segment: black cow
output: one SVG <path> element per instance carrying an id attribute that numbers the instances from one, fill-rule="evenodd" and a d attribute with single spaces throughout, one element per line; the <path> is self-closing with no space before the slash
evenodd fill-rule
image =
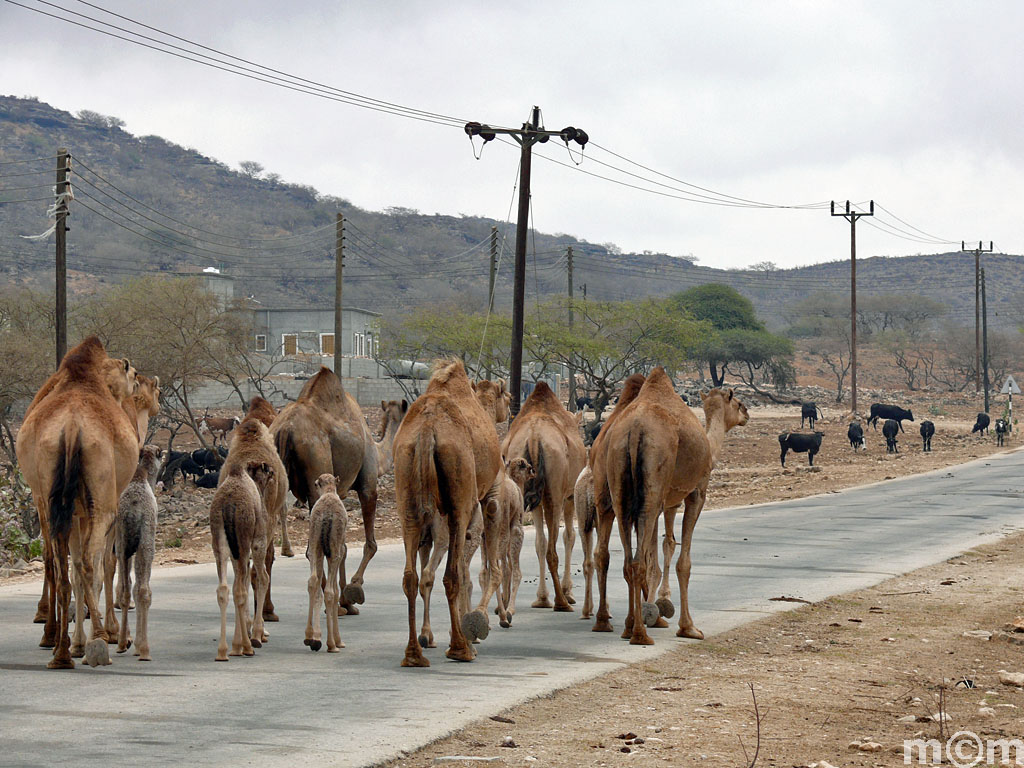
<path id="1" fill-rule="evenodd" d="M 923 452 L 931 452 L 931 440 L 935 432 L 934 424 L 929 420 L 921 422 L 920 429 L 920 433 L 923 440 Z"/>
<path id="2" fill-rule="evenodd" d="M 219 482 L 219 471 L 212 471 L 201 477 L 195 481 L 195 485 L 198 487 L 211 489 L 216 488 Z"/>
<path id="3" fill-rule="evenodd" d="M 588 396 L 581 396 L 576 398 L 577 411 L 581 411 L 586 407 L 590 406 L 591 408 L 593 405 L 593 398 Z"/>
<path id="4" fill-rule="evenodd" d="M 997 436 L 997 446 L 1003 446 L 1005 437 L 1009 430 L 1009 425 L 1007 421 L 1003 419 L 997 419 L 995 425 L 995 429 Z"/>
<path id="5" fill-rule="evenodd" d="M 199 449 L 191 453 L 191 457 L 194 462 L 208 470 L 217 470 L 224 462 L 219 450 L 213 450 Z"/>
<path id="6" fill-rule="evenodd" d="M 588 446 L 592 445 L 604 424 L 604 422 L 595 421 L 590 422 L 586 422 L 584 428 L 584 444 Z"/>
<path id="7" fill-rule="evenodd" d="M 900 423 L 893 419 L 887 419 L 883 425 L 882 432 L 886 439 L 887 453 L 898 453 L 897 436 L 900 429 Z"/>
<path id="8" fill-rule="evenodd" d="M 823 414 L 821 414 L 820 409 L 816 406 L 816 402 L 805 402 L 801 404 L 801 430 L 804 426 L 804 421 L 808 419 L 808 425 L 811 430 L 815 430 L 815 423 L 818 418 L 823 418 Z"/>
<path id="9" fill-rule="evenodd" d="M 189 454 L 180 457 L 166 466 L 166 473 L 163 479 L 167 485 L 173 485 L 175 474 L 180 472 L 184 481 L 188 475 L 192 475 L 196 479 L 201 478 L 206 472 L 205 468 L 194 461 Z"/>
<path id="10" fill-rule="evenodd" d="M 871 425 L 877 430 L 878 419 L 895 420 L 900 431 L 904 431 L 902 425 L 902 420 L 914 421 L 912 413 L 910 409 L 903 409 L 897 406 L 878 403 L 871 404 L 869 419 L 868 417 L 867 423 Z"/>
<path id="11" fill-rule="evenodd" d="M 860 448 L 865 448 L 865 441 L 862 427 L 858 422 L 852 422 L 848 428 L 848 438 L 852 447 L 856 451 Z"/>
<path id="12" fill-rule="evenodd" d="M 990 416 L 986 413 L 978 413 L 977 415 L 976 422 L 972 429 L 972 434 L 978 431 L 979 436 L 985 434 L 989 427 L 990 423 Z"/>
<path id="13" fill-rule="evenodd" d="M 791 450 L 795 453 L 808 452 L 809 466 L 813 466 L 813 459 L 820 449 L 823 432 L 817 431 L 812 434 L 790 433 L 783 433 L 778 436 L 781 450 L 780 460 L 784 468 L 787 451 Z"/>

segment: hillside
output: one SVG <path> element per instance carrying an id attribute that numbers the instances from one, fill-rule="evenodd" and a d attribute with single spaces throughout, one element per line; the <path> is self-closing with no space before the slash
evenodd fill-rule
<path id="1" fill-rule="evenodd" d="M 135 137 L 122 129 L 119 121 L 90 113 L 78 117 L 32 99 L 0 96 L 0 270 L 8 282 L 48 286 L 52 279 L 53 239 L 36 242 L 18 236 L 42 233 L 50 224 L 44 216 L 54 177 L 56 147 L 67 146 L 73 155 L 74 191 L 67 249 L 71 291 L 81 293 L 132 274 L 216 266 L 235 276 L 238 289 L 268 305 L 329 304 L 333 292 L 334 222 L 337 211 L 346 216 L 346 303 L 384 310 L 453 299 L 485 306 L 488 277 L 487 239 L 494 225 L 507 240 L 497 281 L 496 304 L 506 308 L 511 294 L 511 249 L 515 227 L 481 217 L 424 214 L 406 209 L 369 211 L 304 185 L 284 183 L 273 174 L 243 174 L 214 159 L 154 136 Z M 719 270 L 663 254 L 623 254 L 569 235 L 531 234 L 527 287 L 527 301 L 565 291 L 565 246 L 574 246 L 576 294 L 603 300 L 666 294 L 707 282 L 726 282 L 748 296 L 773 328 L 787 324 L 786 307 L 816 291 L 848 294 L 849 262 L 841 261 L 772 272 Z M 859 295 L 920 293 L 943 301 L 956 321 L 973 322 L 973 258 L 960 252 L 929 255 L 863 258 L 858 261 Z M 1024 294 L 1024 258 L 994 253 L 986 256 L 991 325 L 1017 325 Z"/>

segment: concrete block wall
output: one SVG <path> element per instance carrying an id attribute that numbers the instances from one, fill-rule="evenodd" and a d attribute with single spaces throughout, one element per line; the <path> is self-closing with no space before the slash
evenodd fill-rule
<path id="1" fill-rule="evenodd" d="M 381 400 L 402 399 L 405 395 L 400 386 L 391 378 L 343 378 L 342 383 L 346 390 L 355 397 L 360 406 L 367 407 L 378 406 Z M 201 411 L 207 408 L 214 410 L 220 409 L 241 410 L 238 396 L 234 389 L 228 385 L 218 382 L 210 382 L 192 392 L 189 399 L 193 409 Z M 267 391 L 274 389 L 279 390 L 268 398 L 276 408 L 281 408 L 298 397 L 306 381 L 273 377 L 271 387 L 264 387 Z M 240 387 L 247 402 L 253 396 L 260 394 L 249 380 Z"/>

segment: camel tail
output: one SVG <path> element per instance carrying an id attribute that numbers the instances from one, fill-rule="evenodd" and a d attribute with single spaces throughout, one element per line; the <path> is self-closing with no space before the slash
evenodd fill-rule
<path id="1" fill-rule="evenodd" d="M 75 502 L 81 490 L 85 490 L 88 497 L 88 489 L 83 489 L 82 474 L 81 435 L 77 430 L 74 437 L 68 442 L 66 430 L 61 432 L 58 445 L 58 458 L 50 493 L 49 523 L 51 534 L 65 540 L 69 534 L 73 518 Z"/>
<path id="2" fill-rule="evenodd" d="M 294 441 L 290 429 L 282 429 L 275 437 L 276 448 L 285 468 L 290 490 L 298 500 L 311 506 L 310 502 L 311 496 L 305 473 L 295 447 Z"/>
<path id="3" fill-rule="evenodd" d="M 434 489 L 434 501 L 438 512 L 451 518 L 456 506 L 452 490 L 454 486 L 453 478 L 450 477 L 438 452 L 434 436 L 432 432 L 429 436 L 420 436 L 421 444 L 430 451 L 423 454 L 423 462 L 424 474 L 420 477 Z"/>
<path id="4" fill-rule="evenodd" d="M 643 432 L 636 439 L 635 447 L 631 445 L 626 454 L 626 465 L 621 482 L 621 490 L 623 525 L 637 528 L 645 503 L 644 464 L 644 449 Z M 632 443 L 632 434 L 629 441 Z"/>
<path id="5" fill-rule="evenodd" d="M 224 505 L 222 512 L 223 525 L 225 535 L 232 557 L 237 561 L 240 556 L 240 551 L 236 527 L 236 506 L 234 502 L 229 500 Z"/>
<path id="6" fill-rule="evenodd" d="M 523 458 L 533 466 L 535 473 L 535 477 L 527 480 L 524 486 L 524 506 L 526 511 L 531 511 L 539 507 L 542 501 L 542 497 L 547 486 L 543 445 L 539 443 L 536 446 L 536 460 L 532 460 L 529 444 L 525 447 Z"/>
<path id="7" fill-rule="evenodd" d="M 320 544 L 322 555 L 329 560 L 332 556 L 331 546 L 332 520 L 325 520 L 324 524 L 320 526 L 319 535 Z"/>

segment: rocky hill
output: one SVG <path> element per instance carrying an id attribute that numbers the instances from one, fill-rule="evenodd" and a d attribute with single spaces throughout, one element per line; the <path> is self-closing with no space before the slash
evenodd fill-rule
<path id="1" fill-rule="evenodd" d="M 330 304 L 333 289 L 334 223 L 338 211 L 346 217 L 346 302 L 383 311 L 448 299 L 484 306 L 488 280 L 488 239 L 493 225 L 504 242 L 495 303 L 506 308 L 511 294 L 511 225 L 481 217 L 428 215 L 407 209 L 363 210 L 348 201 L 249 167 L 249 174 L 233 170 L 223 162 L 155 136 L 136 137 L 123 130 L 121 121 L 86 111 L 76 116 L 30 98 L 0 97 L 0 269 L 8 282 L 44 286 L 52 280 L 53 240 L 31 241 L 19 236 L 44 232 L 58 146 L 72 152 L 75 196 L 68 238 L 69 275 L 73 294 L 140 272 L 173 272 L 215 265 L 235 277 L 238 288 L 268 305 Z M 729 283 L 753 300 L 760 315 L 776 328 L 787 324 L 786 308 L 814 292 L 849 293 L 849 262 L 843 261 L 769 272 L 721 270 L 664 254 L 628 254 L 569 235 L 536 233 L 530 238 L 527 301 L 565 291 L 565 247 L 574 247 L 576 293 L 603 300 L 665 294 L 708 282 Z M 864 258 L 857 262 L 860 295 L 920 293 L 943 301 L 956 321 L 973 322 L 973 258 L 960 252 L 929 255 Z M 991 322 L 995 326 L 1017 325 L 1024 298 L 1024 258 L 994 253 L 985 257 Z"/>

